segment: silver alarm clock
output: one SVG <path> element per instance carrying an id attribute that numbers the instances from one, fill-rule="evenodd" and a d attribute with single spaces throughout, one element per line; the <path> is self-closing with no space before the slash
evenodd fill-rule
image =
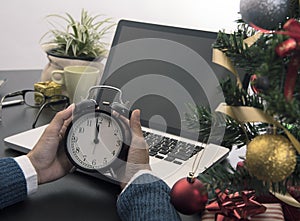
<path id="1" fill-rule="evenodd" d="M 127 160 L 127 155 L 131 140 L 131 134 L 128 122 L 124 121 L 124 116 L 129 118 L 129 111 L 122 101 L 120 93 L 120 102 L 113 102 L 105 101 L 99 104 L 93 99 L 89 98 L 91 93 L 96 89 L 103 89 L 107 88 L 116 90 L 120 90 L 110 86 L 103 85 L 92 87 L 89 91 L 89 95 L 87 99 L 75 105 L 75 109 L 73 115 L 73 119 L 66 130 L 65 141 L 66 153 L 70 160 L 78 168 L 90 172 L 104 172 L 112 169 L 116 169 Z M 122 115 L 123 119 L 119 116 Z"/>

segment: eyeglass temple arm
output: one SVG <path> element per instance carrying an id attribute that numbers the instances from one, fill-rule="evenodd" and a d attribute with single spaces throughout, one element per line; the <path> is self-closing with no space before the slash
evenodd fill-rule
<path id="1" fill-rule="evenodd" d="M 15 92 L 9 93 L 5 95 L 6 99 L 8 97 L 18 96 L 19 95 L 23 95 L 24 93 L 24 91 L 19 91 Z"/>
<path id="2" fill-rule="evenodd" d="M 6 98 L 15 96 L 19 95 L 23 95 L 23 91 L 19 91 L 15 92 L 9 93 L 3 96 L 0 101 L 0 121 L 2 121 L 2 107 L 5 106 L 5 105 L 8 106 L 6 105 L 7 104 L 3 105 L 3 103 Z M 20 102 L 19 100 L 18 102 Z"/>
<path id="3" fill-rule="evenodd" d="M 32 128 L 35 128 L 37 122 L 41 113 L 45 107 L 49 105 L 49 103 L 44 103 L 40 108 L 37 114 L 36 115 L 34 120 L 32 124 Z"/>
<path id="4" fill-rule="evenodd" d="M 40 108 L 36 116 L 32 125 L 32 128 L 36 128 L 35 127 L 40 115 L 44 108 L 53 104 L 67 103 L 66 104 L 67 107 L 68 105 L 69 107 L 70 103 L 68 98 L 64 100 L 52 101 L 53 102 L 44 103 Z"/>

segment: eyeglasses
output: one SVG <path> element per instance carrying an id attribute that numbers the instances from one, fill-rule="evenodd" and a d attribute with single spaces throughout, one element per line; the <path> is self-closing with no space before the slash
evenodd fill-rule
<path id="1" fill-rule="evenodd" d="M 0 122 L 2 119 L 2 110 L 3 106 L 12 104 L 10 102 L 22 104 L 25 104 L 30 107 L 36 108 L 40 108 L 36 116 L 32 125 L 33 129 L 35 127 L 41 113 L 46 107 L 50 107 L 53 111 L 60 111 L 64 109 L 68 106 L 69 106 L 70 102 L 68 97 L 63 95 L 59 95 L 47 96 L 40 92 L 39 92 L 32 90 L 21 90 L 23 91 L 19 91 L 7 94 L 3 96 L 0 102 Z M 19 99 L 11 101 L 3 102 L 8 99 L 12 97 L 19 97 Z"/>
<path id="2" fill-rule="evenodd" d="M 70 105 L 70 102 L 68 97 L 63 95 L 55 95 L 48 97 L 48 98 L 45 103 L 41 106 L 36 116 L 32 125 L 32 128 L 35 128 L 37 122 L 42 112 L 45 108 L 50 107 L 52 110 L 57 112 L 63 110 Z"/>

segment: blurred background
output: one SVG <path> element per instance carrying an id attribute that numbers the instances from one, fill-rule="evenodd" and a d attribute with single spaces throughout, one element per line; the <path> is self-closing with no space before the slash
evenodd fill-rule
<path id="1" fill-rule="evenodd" d="M 228 32 L 235 30 L 236 26 L 235 20 L 240 19 L 239 10 L 239 0 L 211 0 L 207 1 L 201 0 L 111 0 L 50 0 L 45 0 L 41 1 L 31 0 L 24 1 L 18 0 L 10 0 L 1 5 L 0 12 L 0 70 L 37 69 L 43 69 L 48 62 L 45 54 L 40 45 L 40 38 L 49 30 L 50 26 L 44 17 L 50 14 L 64 14 L 66 11 L 76 18 L 80 16 L 81 9 L 84 8 L 90 13 L 95 14 L 102 14 L 108 17 L 112 17 L 116 23 L 121 19 L 128 19 L 140 21 L 157 23 L 167 25 L 211 31 L 215 31 L 224 30 Z M 114 28 L 107 37 L 107 42 L 110 43 L 114 33 Z"/>

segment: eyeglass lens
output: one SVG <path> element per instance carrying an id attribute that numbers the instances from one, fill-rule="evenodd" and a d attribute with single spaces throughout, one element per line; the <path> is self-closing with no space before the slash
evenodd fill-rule
<path id="1" fill-rule="evenodd" d="M 22 101 L 27 105 L 31 107 L 40 107 L 40 109 L 38 113 L 34 122 L 34 126 L 40 114 L 45 107 L 49 107 L 53 110 L 56 111 L 60 111 L 66 108 L 70 103 L 69 104 L 69 99 L 67 96 L 61 95 L 45 96 L 43 93 L 32 90 L 23 90 L 21 91 L 14 92 L 6 95 L 0 100 L 0 122 L 2 119 L 2 104 L 4 100 L 11 100 L 13 101 L 18 100 Z"/>
<path id="2" fill-rule="evenodd" d="M 33 107 L 40 107 L 44 102 L 45 104 L 45 98 L 43 94 L 39 92 L 33 91 L 26 91 L 28 92 L 24 93 L 24 100 L 27 105 Z"/>
<path id="3" fill-rule="evenodd" d="M 2 97 L 0 104 L 0 122 L 2 119 L 2 105 L 4 101 L 21 101 L 20 104 L 23 102 L 27 105 L 31 107 L 38 107 L 42 106 L 43 103 L 45 103 L 45 97 L 42 93 L 31 90 L 23 90 L 21 91 L 17 91 L 12 93 L 6 94 L 6 95 Z"/>

